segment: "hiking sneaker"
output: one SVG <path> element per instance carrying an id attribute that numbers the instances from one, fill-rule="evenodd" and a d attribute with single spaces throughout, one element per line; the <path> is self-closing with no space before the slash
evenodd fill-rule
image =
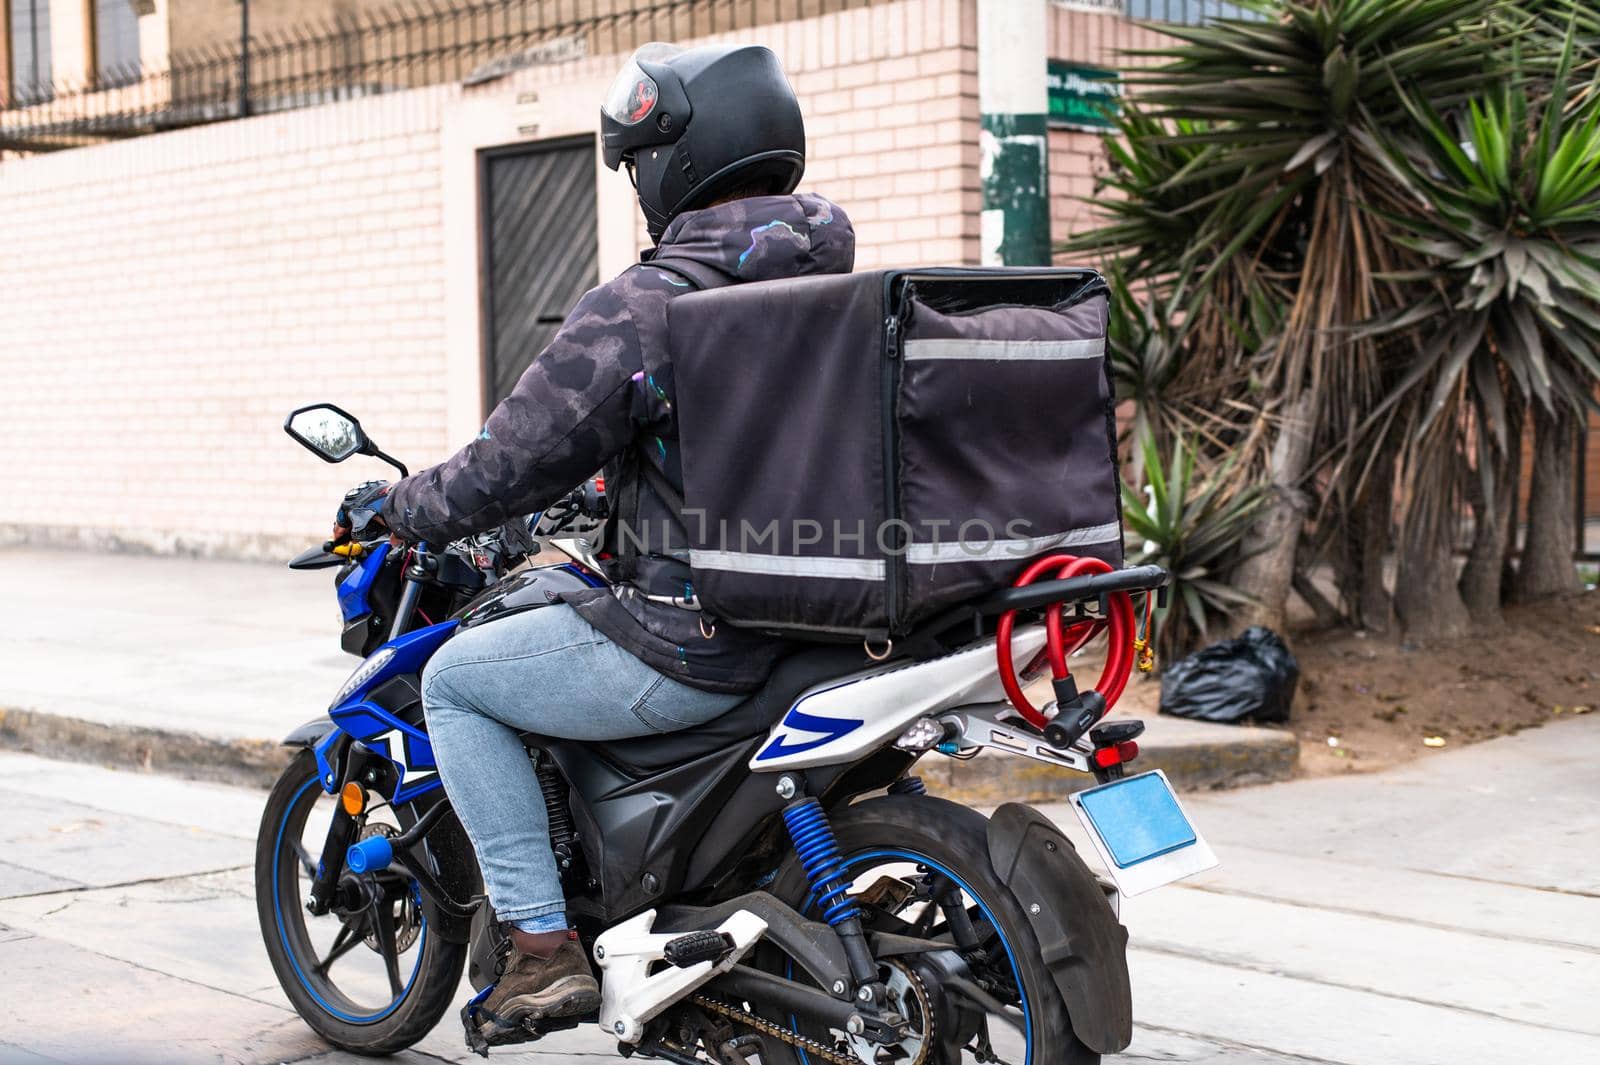
<path id="1" fill-rule="evenodd" d="M 600 1004 L 600 990 L 577 935 L 574 931 L 549 957 L 542 957 L 510 950 L 494 990 L 480 1007 L 480 1033 L 487 1039 L 494 1035 L 503 1035 L 506 1028 L 521 1028 L 526 1021 L 577 1017 L 596 1011 Z"/>

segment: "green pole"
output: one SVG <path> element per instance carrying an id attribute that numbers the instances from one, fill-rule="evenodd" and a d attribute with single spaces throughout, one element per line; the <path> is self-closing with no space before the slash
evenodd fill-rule
<path id="1" fill-rule="evenodd" d="M 1049 265 L 1051 256 L 1048 178 L 1046 0 L 978 0 L 978 38 L 980 125 L 980 175 L 983 193 L 980 248 L 982 265 Z"/>

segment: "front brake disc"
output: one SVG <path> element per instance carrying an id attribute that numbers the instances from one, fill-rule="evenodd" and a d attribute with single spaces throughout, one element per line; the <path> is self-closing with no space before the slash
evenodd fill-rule
<path id="1" fill-rule="evenodd" d="M 391 898 L 377 905 L 389 905 L 392 909 L 399 903 L 398 912 L 394 912 L 395 946 L 397 954 L 403 954 L 415 944 L 420 934 L 421 922 L 420 904 L 416 892 L 411 885 L 406 884 L 403 889 L 405 893 L 402 898 Z M 358 836 L 362 840 L 381 835 L 392 839 L 400 833 L 396 827 L 385 823 L 369 822 Z M 377 930 L 373 926 L 364 937 L 364 942 L 372 951 L 381 953 Z M 375 893 L 384 892 L 383 873 L 371 874 L 371 887 Z"/>

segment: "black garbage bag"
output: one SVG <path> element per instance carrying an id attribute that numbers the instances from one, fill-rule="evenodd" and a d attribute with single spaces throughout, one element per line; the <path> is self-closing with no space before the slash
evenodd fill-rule
<path id="1" fill-rule="evenodd" d="M 1208 646 L 1170 665 L 1162 675 L 1160 713 L 1221 723 L 1235 723 L 1248 719 L 1256 723 L 1287 722 L 1300 671 L 1297 662 L 1281 638 L 1268 628 L 1256 626 L 1237 637 Z"/>

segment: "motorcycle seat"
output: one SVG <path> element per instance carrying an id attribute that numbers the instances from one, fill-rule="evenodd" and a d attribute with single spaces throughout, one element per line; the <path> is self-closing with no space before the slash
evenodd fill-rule
<path id="1" fill-rule="evenodd" d="M 634 775 L 647 775 L 683 764 L 710 753 L 763 734 L 777 722 L 804 690 L 832 678 L 840 677 L 872 665 L 859 644 L 807 647 L 779 661 L 764 686 L 723 714 L 702 725 L 680 731 L 584 745 Z"/>

